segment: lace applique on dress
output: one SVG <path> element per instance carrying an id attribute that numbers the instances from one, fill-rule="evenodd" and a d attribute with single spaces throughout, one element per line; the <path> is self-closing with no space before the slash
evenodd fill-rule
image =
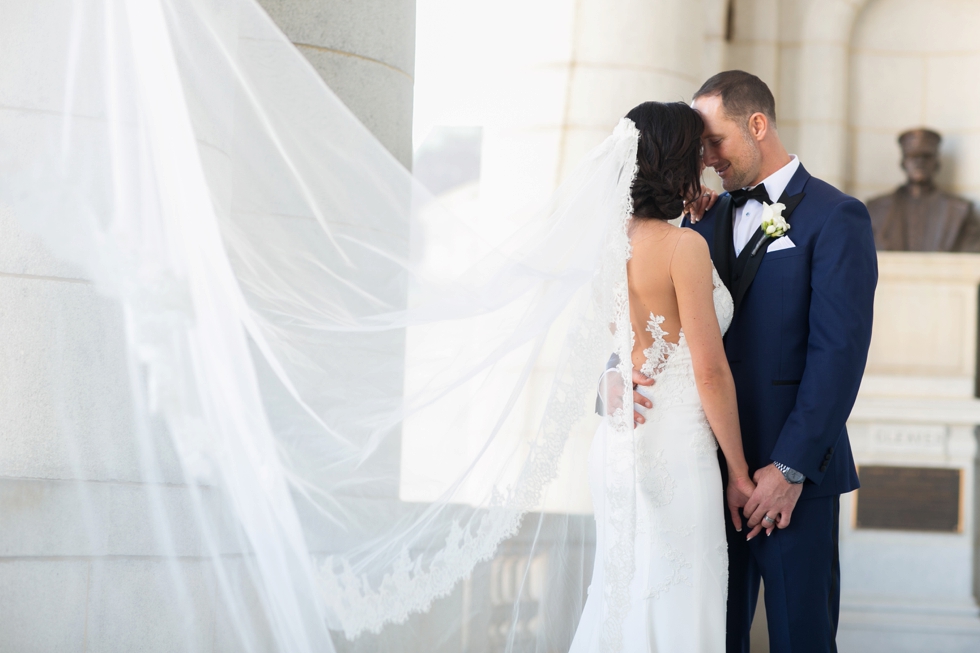
<path id="1" fill-rule="evenodd" d="M 641 440 L 637 444 L 637 475 L 644 493 L 651 505 L 659 507 L 666 506 L 672 500 L 676 483 L 669 473 L 663 449 L 653 453 L 646 450 L 645 442 Z"/>
<path id="2" fill-rule="evenodd" d="M 682 553 L 668 543 L 662 543 L 663 557 L 666 561 L 669 568 L 669 575 L 658 585 L 650 590 L 647 594 L 647 598 L 653 599 L 657 599 L 666 592 L 673 586 L 683 584 L 691 586 L 692 582 L 687 570 L 692 569 L 692 564 Z"/>
<path id="3" fill-rule="evenodd" d="M 653 335 L 653 341 L 650 347 L 643 351 L 645 361 L 641 368 L 641 372 L 648 377 L 655 378 L 663 371 L 670 356 L 677 348 L 679 344 L 667 342 L 663 337 L 670 334 L 664 331 L 660 325 L 665 321 L 665 316 L 658 316 L 651 313 L 646 330 Z"/>
<path id="4" fill-rule="evenodd" d="M 731 295 L 721 279 L 717 269 L 713 266 L 712 270 L 713 292 L 713 297 L 715 309 L 721 331 L 724 336 L 732 322 L 734 314 L 734 303 Z"/>

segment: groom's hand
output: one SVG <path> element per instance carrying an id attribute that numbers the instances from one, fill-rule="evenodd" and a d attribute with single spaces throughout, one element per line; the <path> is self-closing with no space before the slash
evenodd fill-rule
<path id="1" fill-rule="evenodd" d="M 610 414 L 621 408 L 623 404 L 623 386 L 620 374 L 611 372 L 616 368 L 610 368 L 601 378 L 599 390 L 600 398 L 606 407 L 606 414 Z M 635 369 L 632 372 L 634 416 L 634 427 L 645 422 L 645 416 L 640 412 L 639 406 L 648 409 L 652 407 L 652 402 L 645 396 L 636 390 L 638 385 L 650 386 L 654 385 L 655 381 Z"/>
<path id="2" fill-rule="evenodd" d="M 751 530 L 762 524 L 764 527 L 763 520 L 767 515 L 775 521 L 775 526 L 781 529 L 788 527 L 791 521 L 793 511 L 802 491 L 802 484 L 790 484 L 779 470 L 771 464 L 758 470 L 754 475 L 756 488 L 746 504 L 744 512 L 748 517 L 748 525 Z"/>
<path id="3" fill-rule="evenodd" d="M 634 395 L 633 399 L 634 407 L 634 427 L 645 422 L 645 417 L 638 409 L 639 405 L 647 409 L 652 408 L 652 401 L 645 396 L 637 391 L 637 386 L 641 385 L 646 386 L 652 386 L 655 382 L 652 378 L 648 377 L 637 370 L 633 369 L 632 374 L 632 378 L 634 386 Z"/>
<path id="4" fill-rule="evenodd" d="M 717 200 L 718 194 L 706 187 L 702 187 L 701 192 L 697 199 L 690 202 L 686 202 L 684 206 L 684 212 L 689 218 L 692 224 L 697 223 L 714 204 Z"/>

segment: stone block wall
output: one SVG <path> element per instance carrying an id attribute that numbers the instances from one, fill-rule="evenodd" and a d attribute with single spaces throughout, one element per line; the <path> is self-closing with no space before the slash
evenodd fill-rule
<path id="1" fill-rule="evenodd" d="M 415 0 L 360 0 L 353 2 L 338 0 L 259 0 L 261 4 L 286 35 L 306 57 L 329 86 L 352 111 L 407 168 L 412 166 L 412 117 L 415 51 Z"/>
<path id="2" fill-rule="evenodd" d="M 261 651 L 275 651 L 268 624 L 261 621 L 258 595 L 244 567 L 244 550 L 229 511 L 216 492 L 188 487 L 169 439 L 161 432 L 135 434 L 131 393 L 139 373 L 131 369 L 124 347 L 124 317 L 118 304 L 102 296 L 80 272 L 54 258 L 38 237 L 25 231 L 13 216 L 0 206 L 0 610 L 0 651 L 22 652 L 243 651 L 243 633 Z M 268 10 L 348 106 L 405 165 L 410 164 L 415 2 L 409 0 L 290 2 L 267 1 Z M 31 87 L 31 67 L 64 64 L 64 52 L 52 46 L 44 63 L 5 56 L 0 63 L 0 144 L 8 148 L 25 144 L 25 126 L 46 118 L 27 98 L 43 97 L 57 109 L 62 97 Z M 28 41 L 45 37 L 17 30 L 18 14 L 13 8 L 0 28 L 0 52 L 15 52 Z M 224 560 L 222 579 L 207 558 L 213 554 L 194 514 L 200 508 L 219 529 L 210 539 Z M 228 613 L 222 592 L 231 593 L 251 615 L 245 625 Z M 224 167 L 204 161 L 211 172 Z"/>
<path id="3" fill-rule="evenodd" d="M 862 199 L 889 192 L 906 179 L 899 167 L 900 151 L 895 136 L 907 129 L 919 126 L 931 127 L 943 135 L 943 162 L 938 181 L 944 189 L 978 201 L 980 197 L 980 90 L 974 80 L 980 78 L 980 44 L 975 37 L 980 24 L 980 4 L 951 0 L 923 3 L 906 0 L 881 0 L 867 6 L 856 21 L 851 52 L 849 124 L 850 150 L 849 191 Z"/>

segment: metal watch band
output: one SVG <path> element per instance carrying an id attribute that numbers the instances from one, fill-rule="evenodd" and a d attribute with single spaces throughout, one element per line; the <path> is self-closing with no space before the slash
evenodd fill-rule
<path id="1" fill-rule="evenodd" d="M 774 465 L 783 475 L 786 481 L 791 484 L 799 484 L 803 483 L 805 479 L 805 475 L 781 463 L 774 461 Z"/>

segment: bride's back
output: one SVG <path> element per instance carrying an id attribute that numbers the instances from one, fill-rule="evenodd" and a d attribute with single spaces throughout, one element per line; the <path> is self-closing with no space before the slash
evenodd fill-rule
<path id="1" fill-rule="evenodd" d="M 641 370 L 645 362 L 645 351 L 654 343 L 654 334 L 649 330 L 651 314 L 657 318 L 656 334 L 668 343 L 678 344 L 682 325 L 684 337 L 696 359 L 703 350 L 723 355 L 712 298 L 713 274 L 707 244 L 698 233 L 671 225 L 667 220 L 677 217 L 684 210 L 685 202 L 700 197 L 702 163 L 700 138 L 704 127 L 701 118 L 692 108 L 683 104 L 647 102 L 636 107 L 627 115 L 639 129 L 635 175 L 631 189 L 633 215 L 630 226 L 632 254 L 627 267 L 634 346 L 632 356 L 634 369 Z"/>
<path id="2" fill-rule="evenodd" d="M 651 315 L 664 318 L 659 327 L 664 331 L 663 337 L 667 342 L 678 343 L 681 325 L 676 291 L 671 273 L 671 261 L 677 253 L 678 245 L 685 231 L 662 220 L 633 218 L 630 228 L 632 254 L 627 266 L 631 320 L 634 337 L 632 359 L 634 368 L 640 369 L 645 361 L 644 351 L 653 345 L 653 334 L 648 328 Z"/>

